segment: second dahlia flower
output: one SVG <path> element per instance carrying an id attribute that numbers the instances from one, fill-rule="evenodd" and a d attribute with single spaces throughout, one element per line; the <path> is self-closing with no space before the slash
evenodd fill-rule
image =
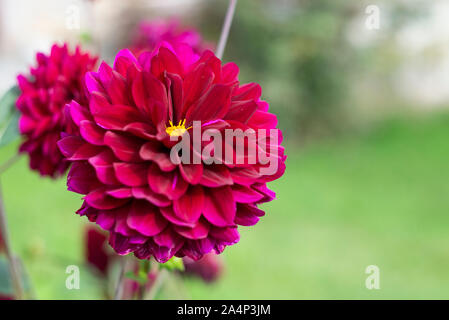
<path id="1" fill-rule="evenodd" d="M 101 276 L 106 276 L 112 255 L 112 252 L 113 251 L 106 247 L 107 243 L 107 236 L 104 231 L 96 227 L 90 226 L 85 230 L 85 255 L 87 263 L 93 267 Z M 111 252 L 110 252 L 106 249 L 109 249 Z"/>
<path id="2" fill-rule="evenodd" d="M 148 21 L 144 21 L 139 24 L 136 32 L 134 38 L 132 51 L 137 55 L 142 51 L 149 50 L 154 50 L 158 44 L 164 41 L 173 45 L 182 43 L 190 46 L 196 53 L 200 54 L 205 50 L 211 48 L 211 45 L 205 42 L 200 34 L 196 29 L 183 27 L 177 19 L 164 20 L 160 20 Z"/>
<path id="3" fill-rule="evenodd" d="M 184 257 L 183 260 L 185 267 L 185 275 L 193 275 L 198 277 L 208 283 L 215 282 L 221 276 L 224 267 L 223 262 L 220 257 L 211 253 L 208 253 L 199 260 L 195 261 L 187 257 Z"/>
<path id="4" fill-rule="evenodd" d="M 227 246 L 239 242 L 238 226 L 253 226 L 265 214 L 257 205 L 274 199 L 274 194 L 265 184 L 280 177 L 285 169 L 283 148 L 279 145 L 282 140 L 275 115 L 268 112 L 268 104 L 260 99 L 261 87 L 255 83 L 241 85 L 238 80 L 238 66 L 233 63 L 224 64 L 209 50 L 199 56 L 188 46 L 172 46 L 166 42 L 153 51 L 141 54 L 138 59 L 128 50 L 118 52 L 113 67 L 103 62 L 97 72 L 87 73 L 88 103 L 73 101 L 67 108 L 67 113 L 79 129 L 81 136 L 67 135 L 58 142 L 61 151 L 73 164 L 68 175 L 68 189 L 85 195 L 83 206 L 77 211 L 110 232 L 109 242 L 118 254 L 132 253 L 140 259 L 154 258 L 160 262 L 165 262 L 175 255 L 179 257 L 187 256 L 197 261 L 208 252 L 221 253 Z M 243 130 L 248 129 L 273 131 L 278 139 L 268 139 L 268 147 L 264 149 L 273 157 L 276 170 L 267 174 L 265 163 L 252 163 L 246 158 L 240 164 L 226 163 L 177 163 L 170 158 L 173 145 L 193 133 L 195 122 L 200 122 L 202 133 L 209 129 L 223 134 L 226 129 Z M 213 157 L 218 157 L 218 150 L 214 150 Z M 193 148 L 189 151 L 192 155 L 198 150 Z M 261 148 L 260 141 L 256 140 L 257 147 Z M 240 146 L 247 150 L 248 143 Z M 224 149 L 231 147 L 223 144 Z"/>
<path id="5" fill-rule="evenodd" d="M 50 55 L 40 53 L 36 54 L 37 66 L 31 69 L 29 75 L 19 75 L 17 79 L 21 93 L 16 104 L 21 113 L 19 121 L 19 129 L 25 140 L 20 147 L 20 152 L 29 153 L 31 169 L 39 171 L 41 175 L 56 177 L 64 173 L 69 164 L 64 158 L 57 146 L 62 131 L 73 133 L 76 129 L 64 115 L 64 106 L 73 99 L 81 102 L 85 102 L 83 83 L 85 72 L 92 70 L 95 65 L 96 60 L 87 53 L 81 53 L 79 46 L 72 54 L 65 43 L 63 46 L 53 45 Z"/>

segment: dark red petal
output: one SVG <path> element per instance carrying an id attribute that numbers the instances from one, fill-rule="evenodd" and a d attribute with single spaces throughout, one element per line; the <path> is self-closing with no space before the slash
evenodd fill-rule
<path id="1" fill-rule="evenodd" d="M 210 228 L 210 224 L 206 221 L 204 219 L 200 219 L 193 228 L 178 226 L 174 226 L 174 230 L 179 234 L 186 238 L 194 240 L 199 239 L 203 239 L 207 237 Z"/>
<path id="2" fill-rule="evenodd" d="M 195 223 L 187 222 L 182 220 L 177 217 L 172 208 L 173 207 L 168 206 L 166 207 L 164 207 L 160 208 L 160 211 L 164 218 L 171 222 L 172 224 L 180 226 L 192 227 L 196 224 Z"/>
<path id="3" fill-rule="evenodd" d="M 216 84 L 211 87 L 209 91 L 200 98 L 195 104 L 191 106 L 187 112 L 186 117 L 186 123 L 189 127 L 193 121 L 202 121 L 203 124 L 213 120 L 220 119 L 228 112 L 230 104 L 230 97 L 231 89 L 229 86 L 218 84 Z"/>
<path id="4" fill-rule="evenodd" d="M 183 164 L 181 163 L 179 167 L 182 175 L 185 180 L 191 184 L 197 184 L 200 182 L 203 172 L 203 165 L 201 164 Z"/>
<path id="5" fill-rule="evenodd" d="M 257 103 L 253 100 L 248 100 L 244 101 L 241 101 L 233 102 L 230 107 L 228 112 L 223 119 L 226 120 L 234 120 L 246 124 L 258 107 Z"/>
<path id="6" fill-rule="evenodd" d="M 100 182 L 96 179 L 95 172 L 89 164 L 84 162 L 74 162 L 68 174 L 67 181 L 68 190 L 78 193 L 83 194 L 87 194 L 91 191 L 100 187 L 101 186 Z"/>
<path id="7" fill-rule="evenodd" d="M 143 186 L 147 184 L 147 171 L 148 165 L 146 164 L 127 163 L 121 162 L 117 162 L 113 164 L 113 165 L 117 179 L 126 186 L 135 187 Z"/>
<path id="8" fill-rule="evenodd" d="M 253 184 L 253 183 L 257 181 L 257 179 L 261 177 L 261 176 L 258 172 L 254 167 L 247 167 L 245 168 L 234 168 L 230 170 L 231 176 L 234 182 L 235 183 L 248 186 Z"/>
<path id="9" fill-rule="evenodd" d="M 123 131 L 130 133 L 134 135 L 143 139 L 156 139 L 155 132 L 156 134 L 156 130 L 154 127 L 147 123 L 139 122 L 135 122 L 129 124 L 123 128 Z"/>
<path id="10" fill-rule="evenodd" d="M 88 142 L 95 145 L 104 145 L 104 140 L 105 130 L 97 126 L 94 122 L 87 120 L 82 120 L 80 123 L 80 133 L 83 138 Z"/>
<path id="11" fill-rule="evenodd" d="M 113 161 L 115 161 L 115 157 L 110 150 L 107 150 L 89 159 L 88 162 L 92 165 L 96 172 L 97 177 L 102 183 L 111 185 L 115 185 L 120 184 L 116 177 L 114 169 L 112 165 Z"/>
<path id="12" fill-rule="evenodd" d="M 239 68 L 238 67 L 235 63 L 231 62 L 229 62 L 222 66 L 222 81 L 226 83 L 227 83 L 239 80 L 238 79 Z"/>
<path id="13" fill-rule="evenodd" d="M 128 124 L 133 122 L 137 122 L 140 120 L 141 116 L 138 111 L 134 108 L 130 106 L 117 104 L 115 105 L 110 104 L 105 97 L 95 91 L 91 96 L 90 103 L 90 109 L 92 114 L 96 121 L 96 123 L 105 129 L 117 130 L 121 130 Z"/>
<path id="14" fill-rule="evenodd" d="M 80 126 L 80 122 L 84 120 L 92 120 L 92 117 L 88 109 L 83 106 L 79 105 L 76 101 L 72 101 L 68 106 L 70 115 L 72 119 L 77 126 Z"/>
<path id="15" fill-rule="evenodd" d="M 266 129 L 272 129 L 276 127 L 278 122 L 276 115 L 270 113 L 257 110 L 258 111 L 254 112 L 252 116 L 247 123 L 250 126 L 257 129 L 257 128 Z"/>
<path id="16" fill-rule="evenodd" d="M 142 146 L 139 153 L 141 158 L 145 160 L 150 160 L 156 162 L 161 170 L 165 172 L 174 170 L 177 167 L 172 162 L 169 155 L 169 150 L 165 149 L 165 148 L 161 143 L 154 141 L 149 141 Z"/>
<path id="17" fill-rule="evenodd" d="M 234 198 L 235 201 L 241 203 L 254 203 L 260 201 L 263 197 L 264 199 L 264 195 L 258 192 L 251 188 L 241 185 L 234 184 L 232 187 L 232 191 Z"/>
<path id="18" fill-rule="evenodd" d="M 139 150 L 141 146 L 142 142 L 140 139 L 128 137 L 122 134 L 115 133 L 111 131 L 107 131 L 104 137 L 104 143 L 110 147 L 118 159 L 127 162 L 141 162 L 142 160 L 139 156 Z"/>
<path id="19" fill-rule="evenodd" d="M 259 221 L 259 217 L 264 215 L 266 213 L 265 212 L 252 205 L 241 204 L 237 204 L 237 211 L 235 221 L 237 224 L 245 226 L 250 226 L 254 225 Z"/>
<path id="20" fill-rule="evenodd" d="M 248 83 L 236 89 L 233 94 L 232 100 L 257 100 L 261 97 L 262 90 L 259 84 L 255 83 Z"/>
<path id="21" fill-rule="evenodd" d="M 177 171 L 174 171 L 166 173 L 161 171 L 156 164 L 152 164 L 148 171 L 148 183 L 152 190 L 157 193 L 162 194 L 173 200 L 177 199 L 184 194 L 187 189 L 188 185 L 182 177 Z"/>
<path id="22" fill-rule="evenodd" d="M 184 98 L 184 106 L 183 110 L 182 115 L 184 115 L 187 109 L 186 108 L 191 106 L 191 104 L 195 102 L 208 90 L 212 83 L 214 76 L 212 69 L 204 63 L 201 63 L 194 69 L 188 72 L 185 77 L 183 84 Z"/>
<path id="23" fill-rule="evenodd" d="M 236 212 L 236 204 L 233 197 L 231 188 L 227 185 L 226 187 L 214 188 L 209 189 L 205 194 L 204 203 L 203 215 L 209 222 L 218 227 L 233 226 Z"/>
<path id="24" fill-rule="evenodd" d="M 150 188 L 146 187 L 136 187 L 132 188 L 132 193 L 135 198 L 140 199 L 144 199 L 148 201 L 157 206 L 162 207 L 167 206 L 171 204 L 171 201 L 163 195 L 153 192 Z"/>
<path id="25" fill-rule="evenodd" d="M 91 206 L 97 209 L 105 209 L 103 210 L 113 209 L 123 205 L 124 204 L 129 200 L 125 199 L 119 199 L 112 197 L 107 194 L 105 189 L 98 189 L 91 192 L 87 195 L 84 198 L 87 203 Z"/>
<path id="26" fill-rule="evenodd" d="M 95 222 L 102 228 L 105 230 L 111 230 L 113 227 L 115 223 L 115 216 L 110 214 L 112 213 L 108 211 L 99 211 L 97 218 Z"/>
<path id="27" fill-rule="evenodd" d="M 114 250 L 120 255 L 126 255 L 133 251 L 137 249 L 138 245 L 130 243 L 130 238 L 122 235 L 116 232 L 111 232 L 109 239 L 109 243 Z"/>
<path id="28" fill-rule="evenodd" d="M 146 236 L 153 236 L 159 234 L 166 226 L 168 222 L 158 213 L 157 209 L 146 201 L 138 200 L 134 200 L 130 211 L 127 219 L 127 223 L 129 227 L 133 229 Z"/>
<path id="29" fill-rule="evenodd" d="M 157 235 L 153 238 L 154 242 L 159 246 L 170 248 L 175 248 L 180 246 L 184 239 L 180 236 L 169 227 L 170 228 L 167 228 L 162 232 Z"/>
<path id="30" fill-rule="evenodd" d="M 173 108 L 173 115 L 172 119 L 175 124 L 182 120 L 183 96 L 183 80 L 178 74 L 168 73 L 166 75 L 169 80 L 170 80 L 169 95 L 171 99 Z"/>
<path id="31" fill-rule="evenodd" d="M 267 187 L 266 184 L 261 184 L 257 183 L 251 186 L 251 188 L 252 188 L 260 193 L 264 195 L 264 199 L 260 201 L 262 202 L 266 202 L 274 200 L 276 196 L 275 192 L 274 192 Z"/>
<path id="32" fill-rule="evenodd" d="M 159 77 L 164 71 L 168 72 L 183 75 L 183 68 L 181 64 L 175 54 L 168 49 L 164 47 L 160 47 L 158 54 L 154 56 L 151 62 L 151 71 L 154 76 Z"/>
<path id="33" fill-rule="evenodd" d="M 230 174 L 228 169 L 222 165 L 210 165 L 206 166 L 203 166 L 203 174 L 199 184 L 209 187 L 218 187 L 228 185 L 232 185 L 233 181 Z"/>
<path id="34" fill-rule="evenodd" d="M 109 82 L 105 86 L 108 94 L 111 100 L 112 104 L 130 104 L 128 97 L 128 91 L 126 79 L 119 73 L 115 71 L 112 71 L 112 76 Z"/>
<path id="35" fill-rule="evenodd" d="M 130 68 L 135 68 L 138 66 L 138 62 L 134 55 L 133 55 L 129 49 L 122 49 L 122 50 L 118 52 L 115 59 L 113 68 L 121 74 L 121 75 L 126 76 Z"/>
<path id="36" fill-rule="evenodd" d="M 173 201 L 173 208 L 175 213 L 177 217 L 184 221 L 193 223 L 197 221 L 201 215 L 203 207 L 203 203 L 204 197 L 203 188 L 199 186 L 190 186 L 187 192 L 182 196 L 178 199 Z"/>
<path id="37" fill-rule="evenodd" d="M 66 157 L 71 157 L 81 146 L 85 144 L 84 140 L 79 137 L 75 136 L 66 136 L 57 142 L 59 148 L 62 154 Z"/>
<path id="38" fill-rule="evenodd" d="M 91 92 L 95 92 L 95 91 L 104 93 L 105 90 L 104 89 L 98 78 L 98 74 L 95 72 L 87 72 L 85 76 L 85 83 L 88 91 Z"/>
<path id="39" fill-rule="evenodd" d="M 212 228 L 210 232 L 210 236 L 225 243 L 226 245 L 230 245 L 234 244 L 238 242 L 240 238 L 240 236 L 238 232 L 237 227 L 229 227 L 227 228 Z"/>
<path id="40" fill-rule="evenodd" d="M 133 196 L 131 188 L 118 188 L 120 189 L 115 189 L 107 191 L 106 193 L 111 196 L 115 198 L 122 199 L 130 198 Z"/>

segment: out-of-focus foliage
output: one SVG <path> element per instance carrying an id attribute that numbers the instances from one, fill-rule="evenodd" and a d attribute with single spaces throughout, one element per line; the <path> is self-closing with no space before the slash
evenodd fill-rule
<path id="1" fill-rule="evenodd" d="M 298 0 L 282 0 L 278 1 L 260 0 L 246 0 L 238 2 L 236 14 L 224 59 L 238 62 L 241 69 L 241 80 L 246 81 L 256 81 L 262 84 L 265 97 L 279 116 L 280 124 L 287 134 L 316 135 L 326 134 L 344 128 L 347 124 L 351 114 L 351 105 L 354 104 L 352 88 L 361 78 L 361 72 L 371 72 L 378 69 L 378 64 L 387 65 L 388 71 L 394 70 L 397 62 L 397 57 L 391 41 L 398 30 L 416 16 L 416 6 L 405 10 L 406 5 L 386 3 L 381 9 L 381 18 L 392 22 L 383 24 L 381 33 L 389 36 L 379 38 L 367 48 L 358 48 L 351 43 L 347 32 L 357 19 L 361 19 L 358 28 L 365 28 L 364 20 L 366 7 L 371 3 L 365 1 L 325 0 L 302 1 Z M 210 40 L 218 36 L 221 26 L 216 21 L 222 21 L 227 1 L 209 1 L 202 18 L 202 29 Z M 379 54 L 388 60 L 379 60 Z"/>
<path id="2" fill-rule="evenodd" d="M 13 141 L 19 137 L 18 123 L 19 115 L 19 111 L 15 107 L 15 102 L 19 94 L 19 90 L 18 87 L 14 86 L 5 93 L 0 99 L 0 147 L 8 143 Z"/>

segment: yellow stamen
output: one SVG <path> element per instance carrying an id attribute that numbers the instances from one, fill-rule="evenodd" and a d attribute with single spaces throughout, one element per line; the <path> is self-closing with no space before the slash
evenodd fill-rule
<path id="1" fill-rule="evenodd" d="M 170 119 L 169 122 L 170 126 L 168 128 L 166 125 L 166 132 L 171 136 L 181 136 L 189 129 L 193 127 L 185 128 L 185 125 L 186 119 L 179 121 L 178 125 L 175 126 Z"/>

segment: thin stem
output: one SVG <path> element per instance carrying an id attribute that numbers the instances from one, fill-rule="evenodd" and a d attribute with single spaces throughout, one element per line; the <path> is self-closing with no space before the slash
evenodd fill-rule
<path id="1" fill-rule="evenodd" d="M 161 269 L 156 275 L 156 277 L 151 287 L 146 295 L 146 300 L 154 300 L 155 296 L 156 296 L 165 280 L 166 276 L 167 278 L 168 273 L 166 269 Z"/>
<path id="2" fill-rule="evenodd" d="M 0 233 L 2 234 L 3 242 L 9 264 L 11 276 L 12 281 L 15 293 L 15 299 L 20 300 L 23 298 L 23 285 L 21 279 L 21 275 L 17 261 L 12 252 L 8 231 L 6 215 L 4 207 L 1 189 L 0 185 Z"/>
<path id="3" fill-rule="evenodd" d="M 220 59 L 222 59 L 223 55 L 226 45 L 234 14 L 237 1 L 238 0 L 230 0 L 229 3 L 222 29 L 219 41 L 216 52 L 216 56 Z"/>
<path id="4" fill-rule="evenodd" d="M 5 162 L 1 164 L 0 165 L 0 174 L 2 174 L 11 166 L 16 162 L 18 161 L 21 155 L 19 154 L 15 154 L 14 156 L 9 159 Z"/>
<path id="5" fill-rule="evenodd" d="M 116 287 L 115 291 L 114 300 L 121 300 L 123 297 L 125 280 L 125 275 L 127 267 L 127 261 L 126 257 L 123 257 L 121 260 L 120 272 L 118 281 Z"/>

